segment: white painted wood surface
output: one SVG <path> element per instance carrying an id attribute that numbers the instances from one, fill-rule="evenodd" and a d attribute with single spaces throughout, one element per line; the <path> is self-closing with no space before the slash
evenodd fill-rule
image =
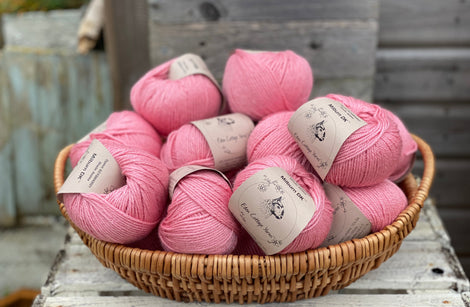
<path id="1" fill-rule="evenodd" d="M 417 227 L 404 241 L 399 251 L 377 269 L 370 272 L 343 290 L 330 292 L 327 296 L 278 305 L 313 306 L 468 306 L 470 302 L 470 285 L 450 244 L 450 240 L 434 205 L 428 201 L 423 209 Z M 33 306 L 53 307 L 64 306 L 205 306 L 213 304 L 201 303 L 181 303 L 147 294 L 131 285 L 115 272 L 102 266 L 71 228 L 64 247 L 58 255 L 47 282 L 43 287 Z"/>

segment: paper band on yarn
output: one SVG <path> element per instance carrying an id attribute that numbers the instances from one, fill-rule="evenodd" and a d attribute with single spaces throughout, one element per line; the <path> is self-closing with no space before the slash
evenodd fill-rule
<path id="1" fill-rule="evenodd" d="M 197 165 L 187 165 L 179 168 L 174 171 L 170 174 L 169 183 L 169 197 L 172 198 L 175 189 L 180 180 L 182 179 L 186 176 L 193 173 L 198 171 L 205 170 L 213 171 L 217 173 L 227 182 L 231 189 L 232 189 L 232 184 L 229 179 L 225 176 L 225 174 L 220 171 L 216 169 Z"/>
<path id="2" fill-rule="evenodd" d="M 185 77 L 190 75 L 199 74 L 203 75 L 209 78 L 219 91 L 222 98 L 222 102 L 219 110 L 224 110 L 226 106 L 226 102 L 224 98 L 223 92 L 219 84 L 213 75 L 208 68 L 203 59 L 199 56 L 195 54 L 187 53 L 175 59 L 170 66 L 169 73 L 169 79 L 173 80 L 177 80 Z"/>
<path id="3" fill-rule="evenodd" d="M 89 139 L 91 134 L 101 132 L 107 129 L 106 121 L 105 121 L 99 125 L 93 129 L 93 130 L 88 133 L 77 142 L 78 143 L 80 143 Z"/>
<path id="4" fill-rule="evenodd" d="M 284 249 L 297 237 L 310 221 L 316 210 L 316 204 L 310 195 L 294 180 L 288 174 L 285 170 L 278 167 L 271 167 L 260 171 L 253 175 L 240 185 L 238 189 L 234 191 L 229 202 L 229 209 L 235 217 L 266 254 L 270 255 L 278 253 Z"/>
<path id="5" fill-rule="evenodd" d="M 371 232 L 371 223 L 363 213 L 358 208 L 340 187 L 328 183 L 324 183 L 324 189 L 329 200 L 331 201 L 333 209 L 333 221 L 329 232 L 325 240 L 321 245 L 322 247 L 336 244 L 356 238 L 361 238 L 367 235 Z"/>
<path id="6" fill-rule="evenodd" d="M 60 201 L 62 201 L 62 195 L 66 193 L 90 193 L 107 194 L 125 185 L 126 180 L 118 164 L 112 155 L 100 141 L 94 139 L 71 172 L 58 192 L 57 195 Z"/>
<path id="7" fill-rule="evenodd" d="M 324 180 L 330 169 L 336 156 L 342 145 L 348 137 L 358 129 L 367 123 L 360 118 L 340 102 L 328 98 L 322 97 L 310 101 L 304 104 L 295 111 L 288 123 L 288 129 L 309 161 L 320 177 Z"/>
<path id="8" fill-rule="evenodd" d="M 229 114 L 192 122 L 195 127 L 198 128 L 205 138 L 208 144 L 214 159 L 215 168 L 222 171 L 226 171 L 236 169 L 243 166 L 247 161 L 246 152 L 248 138 L 254 128 L 254 122 L 247 116 L 240 113 Z"/>

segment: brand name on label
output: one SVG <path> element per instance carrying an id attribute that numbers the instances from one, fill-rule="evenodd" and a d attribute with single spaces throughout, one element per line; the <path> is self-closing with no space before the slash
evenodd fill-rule
<path id="1" fill-rule="evenodd" d="M 340 119 L 344 122 L 348 122 L 348 119 L 341 113 L 337 110 L 335 106 L 330 103 L 330 104 L 327 105 L 332 109 L 332 110 L 339 118 Z"/>
<path id="2" fill-rule="evenodd" d="M 87 162 L 80 173 L 79 172 L 78 180 L 81 180 L 86 173 L 87 170 L 90 165 L 95 159 L 97 155 L 98 154 L 94 153 L 92 155 Z"/>

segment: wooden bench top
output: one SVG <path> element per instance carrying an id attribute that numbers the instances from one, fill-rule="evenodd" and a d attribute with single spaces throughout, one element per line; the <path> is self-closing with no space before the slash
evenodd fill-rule
<path id="1" fill-rule="evenodd" d="M 399 251 L 377 269 L 370 272 L 344 289 L 331 292 L 326 296 L 284 304 L 303 306 L 470 306 L 470 284 L 455 253 L 448 235 L 437 212 L 435 205 L 430 201 L 426 201 L 417 226 L 404 241 Z M 169 306 L 213 305 L 209 303 L 182 303 L 154 296 L 146 293 L 130 284 L 113 271 L 102 266 L 80 239 L 71 227 L 65 239 L 64 247 L 58 254 L 49 276 L 33 306 L 55 307 L 62 306 Z"/>

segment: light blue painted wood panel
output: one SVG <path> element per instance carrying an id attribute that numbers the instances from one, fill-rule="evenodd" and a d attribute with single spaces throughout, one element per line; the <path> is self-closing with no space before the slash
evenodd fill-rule
<path id="1" fill-rule="evenodd" d="M 5 51 L 4 56 L 4 62 L 5 76 L 4 89 L 7 101 L 10 107 L 10 113 L 12 125 L 11 136 L 12 140 L 14 157 L 12 163 L 15 181 L 14 185 L 17 210 L 19 205 L 30 207 L 37 211 L 39 209 L 43 196 L 43 191 L 40 184 L 40 177 L 41 173 L 39 161 L 38 142 L 37 134 L 38 128 L 35 118 L 37 99 L 35 80 L 35 65 L 36 55 L 32 56 L 20 53 L 16 54 Z"/>
<path id="2" fill-rule="evenodd" d="M 64 146 L 77 140 L 107 118 L 112 111 L 112 102 L 110 78 L 104 54 L 96 52 L 84 57 L 73 52 L 39 51 L 9 48 L 5 52 L 5 71 L 6 77 L 5 90 L 12 117 L 11 137 L 13 141 L 13 168 L 15 183 L 16 210 L 18 215 L 58 213 L 53 186 L 53 165 L 57 154 Z"/>
<path id="3" fill-rule="evenodd" d="M 16 219 L 16 209 L 14 199 L 14 188 L 12 166 L 11 164 L 12 160 L 12 146 L 10 130 L 11 132 L 11 122 L 9 106 L 6 99 L 5 91 L 1 90 L 0 93 L 0 226 L 10 226 L 14 224 Z M 0 89 L 2 89 L 4 81 L 3 58 L 3 54 L 0 52 Z"/>

